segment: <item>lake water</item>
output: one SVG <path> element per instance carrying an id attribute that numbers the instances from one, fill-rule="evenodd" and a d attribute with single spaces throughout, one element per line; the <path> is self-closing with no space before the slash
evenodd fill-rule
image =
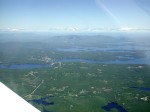
<path id="1" fill-rule="evenodd" d="M 133 87 L 135 86 L 131 87 L 128 88 L 130 88 L 139 90 L 146 91 L 150 91 L 150 88 L 138 87 Z"/>
<path id="2" fill-rule="evenodd" d="M 41 100 L 42 99 L 39 99 L 35 100 L 37 99 L 33 100 L 32 101 L 38 104 L 41 104 L 46 106 L 49 105 L 53 105 L 55 103 L 53 102 L 49 102 Z"/>
<path id="3" fill-rule="evenodd" d="M 46 105 L 44 106 L 50 105 L 54 105 L 54 102 L 50 102 L 46 101 L 48 99 L 54 96 L 48 96 L 43 98 L 30 100 L 31 101 L 41 105 Z"/>
<path id="4" fill-rule="evenodd" d="M 114 102 L 110 102 L 112 103 L 109 103 L 105 106 L 102 107 L 102 109 L 108 112 L 112 111 L 110 110 L 113 109 L 117 109 L 118 111 L 119 112 L 127 112 L 127 110 L 126 110 L 121 106 Z"/>
<path id="5" fill-rule="evenodd" d="M 150 65 L 150 61 L 146 59 L 142 58 L 141 59 L 125 60 L 119 60 L 103 61 L 92 60 L 82 59 L 63 59 L 55 60 L 56 64 L 57 62 L 68 63 L 75 63 L 79 62 L 82 63 L 86 63 L 101 64 L 145 64 Z M 8 65 L 4 64 L 0 64 L 0 69 L 27 69 L 42 68 L 47 68 L 52 66 L 49 64 L 12 64 Z"/>
<path id="6" fill-rule="evenodd" d="M 141 59 L 127 60 L 117 60 L 103 61 L 92 60 L 82 59 L 64 59 L 56 60 L 59 62 L 76 62 L 87 63 L 102 64 L 150 64 L 149 61 L 145 60 L 147 59 L 142 58 Z"/>
<path id="7" fill-rule="evenodd" d="M 54 102 L 50 102 L 46 101 L 48 99 L 52 97 L 55 97 L 53 96 L 46 96 L 46 97 L 38 99 L 30 100 L 30 101 L 38 104 L 44 106 L 47 106 L 54 105 Z M 47 110 L 46 110 L 43 106 L 43 109 L 42 112 L 51 112 Z"/>
<path id="8" fill-rule="evenodd" d="M 97 47 L 79 47 L 65 48 L 59 48 L 53 49 L 57 51 L 72 52 L 93 52 L 91 51 L 96 52 L 94 51 L 99 52 L 127 52 L 134 53 L 134 50 L 142 50 L 149 51 L 150 49 L 150 48 L 144 47 L 145 46 L 140 46 L 126 45 L 127 44 L 124 45 L 120 44 L 122 45 L 118 44 L 117 45 L 115 44 L 116 45 L 109 44 L 108 45 L 101 48 Z"/>
<path id="9" fill-rule="evenodd" d="M 37 68 L 48 67 L 51 65 L 43 64 L 9 64 L 11 65 L 4 64 L 0 64 L 0 69 L 32 69 Z"/>

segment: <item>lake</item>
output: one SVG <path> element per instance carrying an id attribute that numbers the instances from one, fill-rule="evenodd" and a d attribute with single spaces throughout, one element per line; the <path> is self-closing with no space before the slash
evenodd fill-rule
<path id="1" fill-rule="evenodd" d="M 128 87 L 130 88 L 139 90 L 146 91 L 150 91 L 150 88 L 138 87 L 131 86 L 133 87 Z"/>
<path id="2" fill-rule="evenodd" d="M 118 111 L 119 112 L 127 112 L 127 110 L 126 110 L 121 106 L 114 102 L 110 102 L 112 103 L 109 103 L 105 106 L 104 106 L 101 108 L 108 112 L 109 111 L 110 112 L 112 108 L 113 109 L 117 109 Z"/>
<path id="3" fill-rule="evenodd" d="M 92 60 L 82 59 L 61 59 L 55 60 L 55 63 L 61 62 L 64 63 L 75 63 L 79 62 L 82 63 L 86 63 L 101 64 L 145 64 L 150 65 L 150 61 L 147 60 L 143 58 L 139 59 L 127 60 L 119 60 L 103 61 Z M 42 68 L 47 68 L 52 66 L 49 64 L 0 64 L 0 69 L 27 69 Z"/>
<path id="4" fill-rule="evenodd" d="M 37 68 L 48 67 L 51 65 L 45 64 L 0 64 L 0 69 L 32 69 Z"/>

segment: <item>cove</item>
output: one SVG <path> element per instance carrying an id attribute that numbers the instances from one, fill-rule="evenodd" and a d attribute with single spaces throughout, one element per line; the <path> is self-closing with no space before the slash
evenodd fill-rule
<path id="1" fill-rule="evenodd" d="M 31 69 L 38 68 L 47 67 L 51 66 L 47 64 L 9 64 L 11 65 L 7 64 L 9 65 L 5 64 L 0 64 L 0 69 Z"/>
<path id="2" fill-rule="evenodd" d="M 132 86 L 134 87 L 129 87 L 129 88 L 141 90 L 146 91 L 150 91 L 150 88 L 138 87 L 136 87 Z"/>
<path id="3" fill-rule="evenodd" d="M 139 59 L 127 60 L 109 60 L 101 61 L 95 60 L 81 59 L 75 58 L 77 59 L 60 59 L 55 61 L 58 62 L 77 62 L 86 63 L 101 64 L 145 64 L 149 65 L 150 64 L 148 60 L 147 62 L 147 60 L 143 58 Z"/>
<path id="4" fill-rule="evenodd" d="M 45 106 L 50 105 L 54 105 L 54 102 L 49 102 L 45 100 L 48 99 L 54 96 L 48 96 L 43 98 L 31 100 L 29 100 L 38 104 L 40 104 Z"/>
<path id="5" fill-rule="evenodd" d="M 81 59 L 75 58 L 77 59 L 59 59 L 55 60 L 54 64 L 55 63 L 61 62 L 64 63 L 83 63 L 98 64 L 143 64 L 150 65 L 150 61 L 148 61 L 145 59 L 141 59 L 125 60 L 109 60 L 101 61 L 95 60 Z M 0 64 L 0 69 L 27 69 L 42 68 L 47 68 L 52 66 L 49 64 Z"/>
<path id="6" fill-rule="evenodd" d="M 121 106 L 114 102 L 110 102 L 112 103 L 109 103 L 105 106 L 102 107 L 103 110 L 110 112 L 112 108 L 113 109 L 117 109 L 118 111 L 119 112 L 127 112 L 127 110 L 126 110 Z"/>

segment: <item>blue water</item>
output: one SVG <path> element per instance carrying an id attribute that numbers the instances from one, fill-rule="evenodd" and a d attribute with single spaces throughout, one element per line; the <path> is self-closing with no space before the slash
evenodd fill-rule
<path id="1" fill-rule="evenodd" d="M 40 99 L 34 99 L 36 100 L 31 100 L 34 102 L 38 104 L 41 104 L 46 106 L 47 105 L 54 105 L 54 102 L 50 102 L 44 101 Z"/>
<path id="2" fill-rule="evenodd" d="M 54 105 L 54 102 L 49 102 L 45 100 L 48 99 L 52 97 L 55 97 L 53 96 L 46 96 L 46 97 L 38 99 L 30 100 L 28 101 L 31 101 L 43 106 L 43 109 L 42 112 L 51 112 L 47 110 L 44 108 L 44 106 Z"/>
<path id="3" fill-rule="evenodd" d="M 94 60 L 80 59 L 59 59 L 55 61 L 56 63 L 59 62 L 63 62 L 67 63 L 74 62 L 89 63 L 98 64 L 145 64 L 150 65 L 150 61 L 146 60 L 148 59 L 141 58 L 141 59 L 125 60 L 117 60 L 101 61 Z M 14 64 L 8 65 L 4 64 L 0 64 L 0 69 L 29 69 L 40 68 L 44 68 L 51 67 L 51 65 L 49 64 Z"/>
<path id="4" fill-rule="evenodd" d="M 145 59 L 141 58 L 141 59 L 126 60 L 116 60 L 102 61 L 93 60 L 81 59 L 62 59 L 56 61 L 60 62 L 77 62 L 88 63 L 103 64 L 150 64 L 150 62 Z"/>
<path id="5" fill-rule="evenodd" d="M 48 67 L 51 65 L 45 64 L 14 64 L 8 65 L 4 64 L 0 64 L 0 69 L 32 69 L 37 68 Z"/>
<path id="6" fill-rule="evenodd" d="M 150 49 L 142 46 L 135 46 L 127 44 L 127 43 L 123 45 L 121 44 L 122 45 L 118 44 L 118 46 L 115 42 L 115 45 L 111 44 L 107 44 L 109 45 L 102 47 L 104 48 L 94 47 L 80 47 L 66 48 L 59 48 L 53 49 L 57 51 L 72 52 L 96 52 L 94 51 L 99 52 L 127 52 L 134 53 L 134 50 L 150 50 Z"/>
<path id="7" fill-rule="evenodd" d="M 146 91 L 150 91 L 150 88 L 138 87 L 129 87 L 129 88 L 141 90 Z"/>
<path id="8" fill-rule="evenodd" d="M 54 96 L 49 96 L 39 99 L 29 100 L 38 104 L 39 104 L 47 106 L 48 105 L 54 105 L 54 102 L 49 102 L 45 100 L 48 99 Z"/>
<path id="9" fill-rule="evenodd" d="M 104 105 L 102 108 L 103 109 L 106 111 L 111 111 L 111 109 L 117 109 L 118 111 L 119 112 L 127 112 L 127 110 L 126 110 L 121 106 L 114 102 L 110 102 L 112 103 L 108 103 L 105 107 Z"/>

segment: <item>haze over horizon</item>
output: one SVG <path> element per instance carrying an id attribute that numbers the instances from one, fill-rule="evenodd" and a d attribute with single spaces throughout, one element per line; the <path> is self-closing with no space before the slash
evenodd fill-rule
<path id="1" fill-rule="evenodd" d="M 40 31 L 61 32 L 88 32 L 111 31 L 150 31 L 150 1 L 148 0 L 0 0 L 0 13 L 1 17 L 0 24 L 0 31 L 36 31 Z"/>

